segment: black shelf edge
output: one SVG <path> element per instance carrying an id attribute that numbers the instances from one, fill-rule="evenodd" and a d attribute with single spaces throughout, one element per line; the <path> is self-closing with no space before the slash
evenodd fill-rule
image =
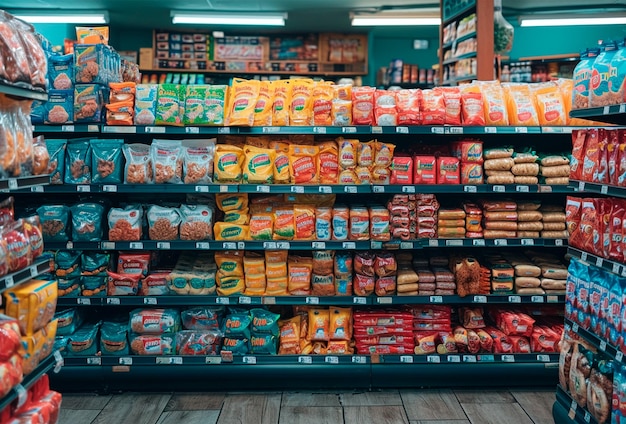
<path id="1" fill-rule="evenodd" d="M 0 82 L 0 92 L 7 95 L 24 99 L 37 100 L 44 102 L 48 101 L 48 96 L 47 92 L 42 89 L 37 89 L 30 87 L 23 87 L 16 85 L 8 84 L 4 82 Z"/>
<path id="2" fill-rule="evenodd" d="M 585 251 L 574 247 L 569 246 L 567 252 L 571 255 L 582 260 L 583 261 L 596 266 L 605 270 L 613 273 L 622 277 L 626 277 L 626 264 L 603 258 L 594 254 Z"/>
<path id="3" fill-rule="evenodd" d="M 238 191 L 238 186 L 233 184 L 80 184 L 76 185 L 70 184 L 50 184 L 52 185 L 32 187 L 30 190 L 20 190 L 19 193 L 36 192 L 65 194 L 82 193 L 125 193 L 135 194 L 139 193 L 144 194 L 169 193 L 185 194 L 202 193 L 234 193 Z"/>
<path id="4" fill-rule="evenodd" d="M 10 274 L 0 277 L 0 292 L 28 281 L 50 270 L 50 261 L 38 259 L 33 264 L 25 268 Z"/>
<path id="5" fill-rule="evenodd" d="M 626 361 L 624 361 L 624 354 L 617 348 L 611 345 L 590 331 L 582 327 L 577 323 L 565 317 L 565 331 L 571 331 L 580 336 L 593 345 L 601 352 L 612 358 L 614 360 L 621 363 L 622 365 L 626 365 Z"/>
<path id="6" fill-rule="evenodd" d="M 570 117 L 575 118 L 580 118 L 620 125 L 626 125 L 626 103 L 614 105 L 574 110 L 570 111 Z"/>
<path id="7" fill-rule="evenodd" d="M 469 53 L 468 53 L 450 58 L 444 61 L 443 62 L 443 66 L 448 65 L 456 63 L 462 60 L 477 58 L 477 52 L 471 52 Z"/>
<path id="8" fill-rule="evenodd" d="M 101 124 L 70 124 L 56 125 L 47 124 L 43 125 L 39 124 L 34 126 L 34 132 L 37 133 L 100 133 L 101 129 Z"/>
<path id="9" fill-rule="evenodd" d="M 465 297 L 455 295 L 413 296 L 385 296 L 368 298 L 375 305 L 405 305 L 409 304 L 424 305 L 436 304 L 447 305 L 487 304 L 563 304 L 565 301 L 565 295 L 519 295 L 514 292 L 509 294 L 470 295 Z"/>
<path id="10" fill-rule="evenodd" d="M 542 247 L 560 247 L 567 246 L 567 239 L 522 238 L 486 239 L 480 239 L 463 238 L 459 239 L 424 239 L 420 241 L 423 248 L 456 247 Z"/>
<path id="11" fill-rule="evenodd" d="M 7 395 L 0 399 L 0 411 L 4 410 L 9 405 L 20 397 L 20 393 L 22 393 L 29 388 L 45 374 L 56 366 L 62 365 L 63 360 L 58 352 L 55 352 L 40 362 L 38 366 L 29 374 L 25 376 L 19 385 L 11 389 L 11 390 Z"/>
<path id="12" fill-rule="evenodd" d="M 509 354 L 480 353 L 474 354 L 460 353 L 456 354 L 452 354 L 406 355 L 388 355 L 382 354 L 372 361 L 374 365 L 378 363 L 383 364 L 434 364 L 451 365 L 464 363 L 465 364 L 499 364 L 514 365 L 517 363 L 528 363 L 551 364 L 558 363 L 559 357 L 559 353 L 535 353 L 521 354 L 517 353 Z"/>
<path id="13" fill-rule="evenodd" d="M 555 422 L 558 424 L 572 423 L 581 424 L 598 424 L 594 417 L 584 408 L 577 404 L 575 400 L 558 384 L 556 392 L 556 399 L 555 404 L 562 408 L 557 415 L 553 409 Z M 563 410 L 566 411 L 567 419 L 562 416 Z"/>
<path id="14" fill-rule="evenodd" d="M 192 134 L 204 135 L 237 134 L 236 128 L 230 127 L 202 126 L 118 126 L 114 126 L 102 125 L 101 130 L 102 134 L 146 134 L 155 135 L 164 134 L 187 135 L 194 135 Z"/>
<path id="15" fill-rule="evenodd" d="M 47 175 L 40 175 L 16 178 L 0 179 L 0 192 L 12 192 L 17 190 L 29 188 L 34 187 L 39 187 L 50 184 L 50 175 L 46 174 Z"/>
<path id="16" fill-rule="evenodd" d="M 371 193 L 371 185 L 341 185 L 337 184 L 321 185 L 293 185 L 287 184 L 283 185 L 251 184 L 243 184 L 236 187 L 240 193 L 274 193 L 281 194 L 288 193 L 325 194 L 338 193 L 360 194 Z"/>
<path id="17" fill-rule="evenodd" d="M 600 194 L 609 196 L 622 198 L 626 198 L 626 187 L 620 187 L 611 185 L 595 183 L 583 181 L 575 180 L 570 180 L 570 187 L 574 189 L 576 192 L 583 193 L 587 193 Z"/>

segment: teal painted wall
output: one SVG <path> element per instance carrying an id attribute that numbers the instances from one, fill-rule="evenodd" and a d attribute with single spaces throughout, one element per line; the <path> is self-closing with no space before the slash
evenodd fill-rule
<path id="1" fill-rule="evenodd" d="M 34 24 L 36 30 L 48 39 L 53 45 L 58 46 L 63 46 L 65 38 L 72 39 L 76 39 L 75 25 L 63 24 Z"/>

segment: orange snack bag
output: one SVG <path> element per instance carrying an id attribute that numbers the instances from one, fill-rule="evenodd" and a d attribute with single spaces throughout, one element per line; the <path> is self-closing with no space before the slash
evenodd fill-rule
<path id="1" fill-rule="evenodd" d="M 291 102 L 289 112 L 290 125 L 295 126 L 306 126 L 311 125 L 313 118 L 313 81 L 308 79 L 296 79 L 291 81 Z"/>
<path id="2" fill-rule="evenodd" d="M 398 126 L 415 125 L 420 125 L 421 121 L 420 110 L 420 104 L 422 93 L 420 90 L 412 89 L 403 89 L 396 92 L 396 105 L 398 116 L 397 118 Z"/>
<path id="3" fill-rule="evenodd" d="M 334 96 L 333 100 L 351 100 L 352 98 L 352 86 L 347 84 L 343 84 L 341 85 L 332 85 L 333 92 Z"/>
<path id="4" fill-rule="evenodd" d="M 288 251 L 284 250 L 276 250 L 272 251 L 265 251 L 265 261 L 266 265 L 273 264 L 277 264 L 286 263 L 288 256 Z M 286 272 L 283 274 L 286 275 Z"/>
<path id="5" fill-rule="evenodd" d="M 318 126 L 333 126 L 332 113 L 332 108 L 334 93 L 332 85 L 328 82 L 315 82 L 313 89 L 313 125 Z"/>
<path id="6" fill-rule="evenodd" d="M 332 105 L 332 126 L 347 126 L 352 125 L 352 100 L 333 100 Z"/>
<path id="7" fill-rule="evenodd" d="M 358 184 L 358 177 L 356 173 L 354 168 L 350 168 L 352 169 L 346 169 L 344 170 L 340 173 L 338 178 L 339 184 L 346 185 L 351 185 Z"/>
<path id="8" fill-rule="evenodd" d="M 245 255 L 243 259 L 244 275 L 248 274 L 253 275 L 261 274 L 265 275 L 265 262 L 264 258 L 260 254 L 253 252 L 245 252 Z"/>
<path id="9" fill-rule="evenodd" d="M 272 125 L 274 94 L 274 85 L 269 81 L 261 81 L 259 85 L 259 91 L 254 110 L 254 126 L 268 126 Z"/>
<path id="10" fill-rule="evenodd" d="M 503 84 L 503 86 L 506 98 L 509 121 L 511 125 L 528 126 L 538 126 L 539 123 L 532 96 L 528 84 Z"/>
<path id="11" fill-rule="evenodd" d="M 275 209 L 274 214 L 274 223 L 273 240 L 293 240 L 295 236 L 294 209 L 290 206 L 280 206 Z"/>
<path id="12" fill-rule="evenodd" d="M 341 340 L 350 341 L 352 338 L 352 308 L 342 308 L 334 307 L 329 310 L 329 324 L 330 340 Z"/>
<path id="13" fill-rule="evenodd" d="M 254 123 L 254 115 L 257 99 L 259 95 L 260 85 L 260 81 L 254 80 L 246 80 L 238 78 L 234 78 L 232 82 L 229 99 L 229 112 L 227 120 L 227 125 L 232 126 L 252 126 Z"/>
<path id="14" fill-rule="evenodd" d="M 479 85 L 469 84 L 464 86 L 461 90 L 462 108 L 463 124 L 470 126 L 485 126 L 486 123 L 484 109 L 484 101 Z"/>
<path id="15" fill-rule="evenodd" d="M 370 236 L 369 229 L 370 229 L 369 212 L 367 208 L 363 207 L 358 207 L 354 206 L 350 208 L 349 217 L 349 240 L 369 240 Z"/>
<path id="16" fill-rule="evenodd" d="M 271 278 L 267 277 L 265 295 L 270 296 L 284 296 L 289 295 L 288 288 L 288 280 L 287 275 L 283 277 Z"/>
<path id="17" fill-rule="evenodd" d="M 289 152 L 290 166 L 291 182 L 294 184 L 315 184 L 319 183 L 319 167 L 318 160 L 319 148 L 316 146 L 308 146 L 290 145 Z"/>
<path id="18" fill-rule="evenodd" d="M 395 148 L 395 145 L 389 143 L 375 142 L 375 155 L 374 166 L 379 167 L 387 167 L 391 166 L 392 161 Z"/>
<path id="19" fill-rule="evenodd" d="M 315 207 L 311 205 L 294 205 L 294 211 L 295 233 L 294 240 L 314 240 L 316 237 L 315 212 Z"/>
<path id="20" fill-rule="evenodd" d="M 534 84 L 530 86 L 538 116 L 539 120 L 539 125 L 544 126 L 561 126 L 566 125 L 565 105 L 559 89 L 555 83 L 548 82 L 546 83 Z"/>
<path id="21" fill-rule="evenodd" d="M 371 87 L 353 87 L 352 90 L 353 116 L 353 125 L 373 125 L 375 121 L 374 116 L 374 100 L 376 89 Z"/>
<path id="22" fill-rule="evenodd" d="M 459 87 L 442 87 L 444 95 L 445 113 L 445 124 L 450 125 L 461 125 L 461 93 Z"/>
<path id="23" fill-rule="evenodd" d="M 376 141 L 371 141 L 369 142 L 359 142 L 357 146 L 357 163 L 359 166 L 368 167 L 372 166 L 374 163 L 375 152 L 376 146 Z"/>
<path id="24" fill-rule="evenodd" d="M 359 140 L 355 139 L 343 139 L 341 137 L 337 139 L 339 149 L 339 153 L 338 162 L 342 169 L 347 169 L 354 168 L 357 164 L 357 151 L 359 144 Z"/>
<path id="25" fill-rule="evenodd" d="M 505 126 L 509 124 L 506 101 L 504 93 L 498 81 L 490 81 L 488 82 L 481 82 L 477 83 L 482 93 L 485 122 L 486 125 Z"/>
<path id="26" fill-rule="evenodd" d="M 274 183 L 279 184 L 284 184 L 289 183 L 290 179 L 289 158 L 289 142 L 279 141 L 270 141 L 270 148 L 273 148 L 276 152 L 273 169 L 274 179 Z"/>
<path id="27" fill-rule="evenodd" d="M 290 80 L 280 80 L 272 82 L 274 90 L 272 125 L 279 126 L 286 126 L 290 125 L 289 114 L 289 106 L 291 103 L 291 98 L 292 88 Z"/>
<path id="28" fill-rule="evenodd" d="M 279 321 L 280 335 L 280 344 L 278 354 L 298 354 L 301 352 L 300 347 L 300 338 L 301 316 L 297 315 L 292 318 L 284 321 Z"/>
<path id="29" fill-rule="evenodd" d="M 369 185 L 372 181 L 372 177 L 371 172 L 369 167 L 363 166 L 357 166 L 354 171 L 356 175 L 358 185 L 359 184 L 364 184 Z"/>
<path id="30" fill-rule="evenodd" d="M 445 124 L 445 116 L 446 110 L 445 106 L 444 93 L 439 87 L 431 90 L 422 90 L 422 101 L 420 110 L 422 125 L 430 126 L 433 125 L 441 125 Z"/>
<path id="31" fill-rule="evenodd" d="M 338 152 L 337 143 L 333 141 L 329 141 L 318 144 L 319 154 L 318 158 L 320 174 L 320 184 L 337 184 L 339 171 L 338 158 Z"/>
<path id="32" fill-rule="evenodd" d="M 272 240 L 273 235 L 273 231 L 274 217 L 272 213 L 260 213 L 251 216 L 249 226 L 249 235 L 251 240 Z"/>
<path id="33" fill-rule="evenodd" d="M 316 308 L 308 310 L 308 330 L 307 339 L 311 341 L 326 341 L 330 340 L 330 319 L 328 310 Z"/>
<path id="34" fill-rule="evenodd" d="M 309 295 L 311 290 L 312 260 L 312 258 L 290 256 L 288 260 L 288 290 L 291 295 Z"/>

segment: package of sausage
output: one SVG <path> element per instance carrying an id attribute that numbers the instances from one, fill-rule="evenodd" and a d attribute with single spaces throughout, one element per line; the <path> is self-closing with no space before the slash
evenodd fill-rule
<path id="1" fill-rule="evenodd" d="M 436 184 L 437 180 L 436 179 L 437 174 L 436 169 L 436 160 L 435 156 L 414 156 L 413 160 L 414 176 L 414 184 Z"/>
<path id="2" fill-rule="evenodd" d="M 451 157 L 441 157 L 437 159 L 437 184 L 460 184 L 460 164 L 459 159 Z"/>

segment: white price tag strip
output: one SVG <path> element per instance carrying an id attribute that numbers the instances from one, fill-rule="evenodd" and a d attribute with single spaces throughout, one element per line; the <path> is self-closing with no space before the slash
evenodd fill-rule
<path id="1" fill-rule="evenodd" d="M 361 364 L 366 364 L 367 362 L 367 358 L 364 356 L 353 356 L 352 359 L 352 363 Z"/>
<path id="2" fill-rule="evenodd" d="M 4 278 L 4 284 L 6 288 L 10 288 L 14 286 L 14 281 L 13 276 L 9 275 Z"/>
<path id="3" fill-rule="evenodd" d="M 492 134 L 497 133 L 497 128 L 495 127 L 485 127 L 484 130 L 485 133 L 488 134 Z"/>
<path id="4" fill-rule="evenodd" d="M 129 248 L 132 249 L 143 250 L 144 248 L 144 246 L 142 242 L 132 242 L 129 244 Z"/>
<path id="5" fill-rule="evenodd" d="M 550 358 L 549 355 L 543 354 L 538 354 L 537 357 L 537 361 L 542 362 L 550 362 Z"/>
<path id="6" fill-rule="evenodd" d="M 306 297 L 305 302 L 306 304 L 317 305 L 319 304 L 319 297 Z"/>
<path id="7" fill-rule="evenodd" d="M 513 295 L 512 295 L 508 297 L 509 303 L 521 303 L 521 296 Z"/>
<path id="8" fill-rule="evenodd" d="M 198 127 L 185 127 L 185 132 L 189 134 L 199 134 L 200 130 L 200 128 Z"/>
<path id="9" fill-rule="evenodd" d="M 427 362 L 430 363 L 440 363 L 441 361 L 439 356 L 437 355 L 429 355 L 427 358 Z"/>
<path id="10" fill-rule="evenodd" d="M 521 242 L 522 246 L 533 246 L 534 244 L 534 240 L 532 239 L 522 239 Z"/>
<path id="11" fill-rule="evenodd" d="M 531 302 L 534 303 L 544 303 L 544 297 L 539 295 L 536 295 L 531 297 Z"/>
<path id="12" fill-rule="evenodd" d="M 430 296 L 430 303 L 443 303 L 443 296 Z"/>
<path id="13" fill-rule="evenodd" d="M 380 304 L 392 304 L 393 302 L 393 298 L 391 297 L 378 297 L 377 299 L 377 303 Z"/>
<path id="14" fill-rule="evenodd" d="M 87 365 L 93 365 L 100 366 L 101 364 L 101 358 L 99 357 L 88 357 L 86 363 L 87 361 Z"/>
<path id="15" fill-rule="evenodd" d="M 304 193 L 304 187 L 302 186 L 293 186 L 291 187 L 290 188 L 290 192 L 294 193 L 298 193 L 300 194 Z"/>
<path id="16" fill-rule="evenodd" d="M 608 192 L 608 186 L 604 185 L 602 185 L 600 189 L 601 194 L 607 194 Z"/>
<path id="17" fill-rule="evenodd" d="M 465 192 L 472 193 L 476 193 L 477 191 L 477 187 L 472 185 L 467 185 L 463 187 L 464 191 Z"/>
<path id="18" fill-rule="evenodd" d="M 409 132 L 409 128 L 407 127 L 396 127 L 396 133 L 401 134 L 408 134 Z"/>
<path id="19" fill-rule="evenodd" d="M 231 304 L 230 303 L 230 299 L 227 297 L 217 297 L 216 300 L 216 304 L 227 305 Z"/>
<path id="20" fill-rule="evenodd" d="M 342 245 L 343 249 L 347 249 L 350 250 L 350 249 L 354 250 L 356 247 L 356 243 L 354 242 L 343 242 Z"/>
<path id="21" fill-rule="evenodd" d="M 472 241 L 472 245 L 475 246 L 485 246 L 485 240 L 483 239 L 473 239 Z"/>
<path id="22" fill-rule="evenodd" d="M 117 192 L 117 185 L 103 185 L 102 187 L 102 191 L 105 192 Z"/>
<path id="23" fill-rule="evenodd" d="M 345 185 L 344 190 L 345 193 L 356 194 L 357 192 L 358 191 L 356 186 L 346 186 Z"/>
<path id="24" fill-rule="evenodd" d="M 326 249 L 326 243 L 324 242 L 312 242 L 312 248 L 315 249 Z"/>
<path id="25" fill-rule="evenodd" d="M 120 365 L 124 365 L 131 366 L 133 363 L 133 359 L 130 357 L 122 357 L 120 358 L 119 359 L 119 363 Z"/>
<path id="26" fill-rule="evenodd" d="M 312 364 L 312 358 L 309 356 L 299 356 L 298 359 L 298 363 L 305 364 Z"/>
<path id="27" fill-rule="evenodd" d="M 382 134 L 383 132 L 383 128 L 379 126 L 373 126 L 371 129 L 372 134 Z"/>
<path id="28" fill-rule="evenodd" d="M 107 298 L 106 301 L 107 304 L 112 305 L 120 305 L 120 299 L 118 298 Z"/>
<path id="29" fill-rule="evenodd" d="M 372 189 L 373 193 L 385 193 L 385 187 L 383 186 L 372 186 Z"/>
<path id="30" fill-rule="evenodd" d="M 258 192 L 265 193 L 269 193 L 270 191 L 270 186 L 266 185 L 257 185 L 256 187 L 256 191 Z"/>
<path id="31" fill-rule="evenodd" d="M 477 359 L 475 355 L 463 355 L 463 362 L 466 362 L 473 363 L 477 362 Z"/>
<path id="32" fill-rule="evenodd" d="M 408 186 L 404 185 L 406 186 L 402 186 L 402 192 L 405 193 L 415 193 L 416 191 L 416 190 L 415 186 Z"/>
<path id="33" fill-rule="evenodd" d="M 339 362 L 339 358 L 336 356 L 326 356 L 325 358 L 325 362 L 331 364 L 338 364 Z"/>
<path id="34" fill-rule="evenodd" d="M 510 363 L 515 362 L 515 356 L 513 355 L 502 355 L 502 362 L 508 362 Z"/>
<path id="35" fill-rule="evenodd" d="M 400 362 L 403 363 L 412 363 L 414 362 L 414 358 L 411 356 L 405 355 L 400 357 Z"/>
<path id="36" fill-rule="evenodd" d="M 240 296 L 239 299 L 239 304 L 246 304 L 248 305 L 252 303 L 252 298 L 247 296 Z"/>
<path id="37" fill-rule="evenodd" d="M 158 242 L 157 245 L 157 249 L 167 250 L 171 249 L 171 243 L 169 242 Z"/>
<path id="38" fill-rule="evenodd" d="M 492 187 L 492 191 L 494 192 L 503 193 L 506 191 L 506 187 L 503 185 L 495 185 Z"/>
<path id="39" fill-rule="evenodd" d="M 157 305 L 158 303 L 157 298 L 151 297 L 148 297 L 144 298 L 144 304 L 147 305 Z"/>
<path id="40" fill-rule="evenodd" d="M 245 356 L 242 358 L 242 362 L 245 364 L 249 364 L 253 365 L 257 363 L 257 358 L 254 356 Z"/>
<path id="41" fill-rule="evenodd" d="M 367 304 L 367 298 L 365 297 L 353 297 L 353 304 L 359 305 L 363 305 Z"/>
<path id="42" fill-rule="evenodd" d="M 447 358 L 449 363 L 460 363 L 461 361 L 461 359 L 459 355 L 449 355 Z"/>
<path id="43" fill-rule="evenodd" d="M 342 133 L 345 133 L 352 134 L 357 132 L 357 128 L 355 127 L 343 127 L 342 129 Z"/>
<path id="44" fill-rule="evenodd" d="M 508 244 L 508 240 L 506 239 L 495 239 L 494 241 L 494 245 L 499 246 L 507 246 Z"/>
<path id="45" fill-rule="evenodd" d="M 210 243 L 206 242 L 197 242 L 196 245 L 196 249 L 203 250 L 211 249 L 210 248 Z"/>
<path id="46" fill-rule="evenodd" d="M 321 134 L 326 134 L 327 132 L 327 128 L 325 127 L 314 127 L 314 133 Z"/>
<path id="47" fill-rule="evenodd" d="M 606 351 L 607 346 L 607 342 L 603 340 L 602 340 L 599 345 L 599 349 L 602 351 Z"/>
<path id="48" fill-rule="evenodd" d="M 624 361 L 623 360 L 623 352 L 621 351 L 617 351 L 615 355 L 615 359 L 620 362 Z"/>
<path id="49" fill-rule="evenodd" d="M 485 296 L 474 296 L 474 303 L 487 303 L 487 297 Z"/>

